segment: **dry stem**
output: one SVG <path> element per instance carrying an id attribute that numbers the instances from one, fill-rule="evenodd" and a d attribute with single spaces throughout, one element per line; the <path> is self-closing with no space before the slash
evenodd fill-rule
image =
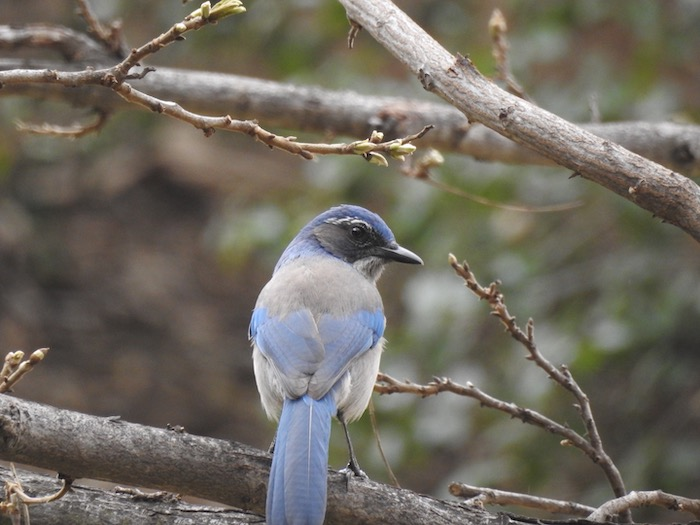
<path id="1" fill-rule="evenodd" d="M 23 520 L 26 525 L 30 525 L 30 518 L 28 508 L 29 505 L 33 505 L 49 503 L 62 497 L 68 493 L 73 482 L 72 478 L 68 477 L 62 477 L 62 487 L 55 493 L 43 496 L 30 496 L 25 493 L 16 471 L 13 463 L 10 464 L 13 480 L 5 482 L 5 497 L 0 504 L 0 514 L 5 513 L 9 514 L 12 518 L 13 523 L 21 521 L 14 519 L 21 514 Z"/>
<path id="2" fill-rule="evenodd" d="M 464 504 L 469 505 L 483 506 L 488 504 L 503 505 L 511 505 L 539 509 L 554 513 L 586 517 L 596 510 L 595 508 L 573 502 L 552 499 L 511 492 L 480 487 L 476 487 L 460 483 L 452 483 L 449 487 L 450 493 L 457 497 L 466 498 Z"/>

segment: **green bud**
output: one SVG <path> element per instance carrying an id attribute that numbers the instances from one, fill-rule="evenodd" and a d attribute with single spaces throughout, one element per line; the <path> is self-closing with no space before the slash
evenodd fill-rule
<path id="1" fill-rule="evenodd" d="M 385 157 L 378 153 L 374 152 L 366 153 L 366 157 L 370 163 L 382 167 L 388 167 L 388 163 Z"/>
<path id="2" fill-rule="evenodd" d="M 409 143 L 402 144 L 399 142 L 389 145 L 389 151 L 393 158 L 394 157 L 404 155 L 410 155 L 414 153 L 417 148 L 413 145 Z"/>
<path id="3" fill-rule="evenodd" d="M 371 152 L 375 148 L 375 144 L 372 143 L 367 140 L 358 141 L 351 144 L 352 150 L 355 154 L 365 154 Z"/>
<path id="4" fill-rule="evenodd" d="M 211 11 L 210 18 L 213 20 L 218 20 L 228 16 L 239 14 L 247 11 L 240 0 L 222 0 L 213 7 Z"/>
<path id="5" fill-rule="evenodd" d="M 420 162 L 422 166 L 427 167 L 432 167 L 441 166 L 444 162 L 444 158 L 440 152 L 436 149 L 430 148 L 425 155 L 421 158 Z"/>
<path id="6" fill-rule="evenodd" d="M 211 3 L 208 1 L 202 3 L 200 7 L 201 13 L 201 17 L 204 19 L 208 19 L 210 15 L 211 11 Z"/>
<path id="7" fill-rule="evenodd" d="M 370 142 L 375 143 L 379 143 L 383 141 L 384 137 L 384 133 L 379 131 L 373 130 L 370 138 Z"/>

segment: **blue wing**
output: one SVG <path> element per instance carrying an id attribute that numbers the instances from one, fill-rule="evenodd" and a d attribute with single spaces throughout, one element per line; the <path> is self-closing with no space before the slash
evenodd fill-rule
<path id="1" fill-rule="evenodd" d="M 340 317 L 324 314 L 316 321 L 310 311 L 305 309 L 293 312 L 283 317 L 269 317 L 265 308 L 257 308 L 253 313 L 250 329 L 250 336 L 264 356 L 271 361 L 281 374 L 286 386 L 292 388 L 291 382 L 305 379 L 314 383 L 313 397 L 318 399 L 328 392 L 356 358 L 377 344 L 384 332 L 385 320 L 381 307 L 373 311 L 361 310 L 348 316 Z M 306 392 L 299 392 L 293 387 L 290 395 L 296 397 Z"/>

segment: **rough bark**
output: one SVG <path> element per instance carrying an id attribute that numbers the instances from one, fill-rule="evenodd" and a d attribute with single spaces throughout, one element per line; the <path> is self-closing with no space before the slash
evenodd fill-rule
<path id="1" fill-rule="evenodd" d="M 432 123 L 436 128 L 421 140 L 421 147 L 431 146 L 443 151 L 465 154 L 480 160 L 514 164 L 555 165 L 554 161 L 531 149 L 516 143 L 501 134 L 478 123 L 471 124 L 459 109 L 443 103 L 400 97 L 366 95 L 351 91 L 335 91 L 316 86 L 296 85 L 228 74 L 158 67 L 142 79 L 130 81 L 135 87 L 160 99 L 176 101 L 190 110 L 208 114 L 230 113 L 236 119 L 256 119 L 268 127 L 365 138 L 374 130 L 383 131 L 388 138 L 407 136 Z M 608 141 L 616 143 L 670 169 L 686 175 L 700 175 L 700 127 L 688 124 L 636 122 L 582 123 L 581 128 Z M 67 62 L 33 60 L 27 61 L 9 57 L 0 59 L 0 71 L 25 69 L 54 71 L 109 68 L 116 60 L 89 37 L 66 27 L 42 25 L 15 28 L 0 25 L 0 49 L 12 54 L 20 50 L 41 48 L 59 52 Z M 122 110 L 130 106 L 113 92 L 101 86 L 66 87 L 48 83 L 7 84 L 0 91 L 0 96 L 18 96 L 40 99 L 52 98 L 83 107 L 92 107 L 105 111 Z"/>
<path id="2" fill-rule="evenodd" d="M 206 499 L 259 514 L 263 513 L 270 459 L 268 454 L 241 444 L 129 423 L 116 418 L 96 417 L 26 401 L 2 394 L 0 398 L 0 459 L 47 469 L 77 479 L 86 478 L 155 489 Z M 327 524 L 429 524 L 434 525 L 458 523 L 485 525 L 502 519 L 495 515 L 371 481 L 354 478 L 348 480 L 343 473 L 331 472 L 329 478 Z M 88 519 L 92 510 L 85 506 L 85 523 L 97 523 Z M 64 498 L 70 504 L 70 494 Z"/>
<path id="3" fill-rule="evenodd" d="M 539 153 L 579 175 L 612 191 L 662 219 L 681 228 L 700 242 L 700 187 L 691 180 L 624 148 L 620 145 L 601 138 L 543 109 L 533 105 L 504 91 L 482 75 L 468 58 L 448 52 L 396 6 L 387 0 L 340 0 L 351 20 L 358 24 L 417 76 L 425 89 L 439 96 L 464 113 L 470 121 L 479 122 L 500 134 Z"/>

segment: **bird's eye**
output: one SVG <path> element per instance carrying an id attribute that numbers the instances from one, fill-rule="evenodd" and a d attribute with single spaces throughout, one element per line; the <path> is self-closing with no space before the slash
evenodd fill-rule
<path id="1" fill-rule="evenodd" d="M 362 226 L 356 225 L 351 228 L 350 232 L 352 237 L 356 240 L 360 240 L 364 239 L 367 235 L 367 229 Z"/>

